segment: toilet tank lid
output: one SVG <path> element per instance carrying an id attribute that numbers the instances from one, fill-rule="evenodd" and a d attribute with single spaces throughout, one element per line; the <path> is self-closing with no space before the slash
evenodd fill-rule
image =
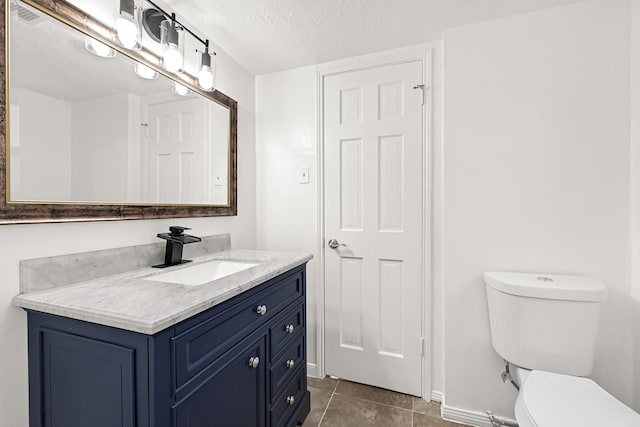
<path id="1" fill-rule="evenodd" d="M 544 274 L 504 272 L 484 272 L 484 278 L 485 284 L 499 291 L 513 295 L 547 299 L 578 301 L 598 302 L 603 301 L 607 298 L 607 288 L 600 280 L 591 277 L 574 275 Z"/>

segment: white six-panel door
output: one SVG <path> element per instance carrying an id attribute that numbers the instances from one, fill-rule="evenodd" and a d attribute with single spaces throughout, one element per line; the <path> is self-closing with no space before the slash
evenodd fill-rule
<path id="1" fill-rule="evenodd" d="M 359 382 L 419 396 L 421 392 L 422 372 L 422 240 L 423 232 L 422 145 L 422 91 L 413 87 L 422 83 L 422 63 L 417 61 L 333 75 L 324 77 L 324 144 L 325 214 L 325 365 L 327 374 Z M 333 238 L 341 245 L 334 249 L 326 243 Z"/>
<path id="2" fill-rule="evenodd" d="M 157 203 L 201 203 L 206 200 L 205 187 L 205 154 L 206 146 L 205 109 L 204 102 L 199 99 L 188 99 L 176 101 L 149 105 L 149 142 L 148 169 L 149 173 L 148 184 L 149 191 L 148 199 Z"/>

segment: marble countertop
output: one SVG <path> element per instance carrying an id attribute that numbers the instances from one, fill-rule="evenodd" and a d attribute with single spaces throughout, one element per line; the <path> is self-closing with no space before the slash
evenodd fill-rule
<path id="1" fill-rule="evenodd" d="M 193 263 L 162 269 L 149 267 L 73 284 L 21 294 L 13 298 L 14 305 L 27 309 L 63 316 L 147 334 L 154 334 L 210 308 L 310 260 L 312 255 L 295 253 L 249 250 L 228 250 L 194 258 Z M 190 286 L 144 279 L 157 275 L 207 262 L 214 260 L 230 260 L 256 262 L 260 264 L 199 286 Z"/>

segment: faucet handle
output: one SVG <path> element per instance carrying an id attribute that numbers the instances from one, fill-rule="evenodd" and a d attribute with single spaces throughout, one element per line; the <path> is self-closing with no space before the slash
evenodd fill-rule
<path id="1" fill-rule="evenodd" d="M 169 229 L 171 233 L 171 234 L 175 236 L 180 235 L 186 230 L 190 230 L 191 228 L 179 226 L 170 226 Z"/>

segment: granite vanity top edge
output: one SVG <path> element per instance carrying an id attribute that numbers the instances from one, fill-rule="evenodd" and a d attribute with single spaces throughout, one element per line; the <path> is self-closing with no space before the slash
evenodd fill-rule
<path id="1" fill-rule="evenodd" d="M 78 302 L 66 305 L 61 302 L 51 303 L 41 295 L 55 295 L 59 299 L 64 299 L 64 294 L 76 290 L 78 286 L 90 286 L 94 282 L 100 282 L 105 289 L 110 286 L 101 282 L 108 282 L 109 277 L 48 290 L 16 295 L 13 300 L 14 305 L 22 308 L 118 328 L 141 333 L 152 335 L 232 298 L 285 272 L 308 262 L 313 256 L 309 254 L 250 250 L 245 250 L 250 254 L 278 254 L 290 257 L 285 260 L 279 257 L 265 261 L 265 270 L 258 275 L 254 274 L 247 279 L 238 278 L 239 282 L 228 287 L 219 292 L 213 292 L 189 303 L 185 303 L 160 315 L 155 314 L 146 316 L 139 316 L 125 310 L 120 312 L 116 309 L 108 309 L 102 310 L 90 304 L 86 306 Z M 176 292 L 185 292 L 181 285 L 164 284 L 166 289 L 174 288 Z M 238 250 L 232 250 L 227 252 L 234 258 L 242 258 L 237 256 Z M 268 267 L 268 262 L 273 262 L 273 267 Z M 211 255 L 199 258 L 210 259 Z M 142 273 L 149 269 L 140 269 Z M 140 274 L 144 278 L 149 274 Z M 224 254 L 219 252 L 216 257 Z"/>

